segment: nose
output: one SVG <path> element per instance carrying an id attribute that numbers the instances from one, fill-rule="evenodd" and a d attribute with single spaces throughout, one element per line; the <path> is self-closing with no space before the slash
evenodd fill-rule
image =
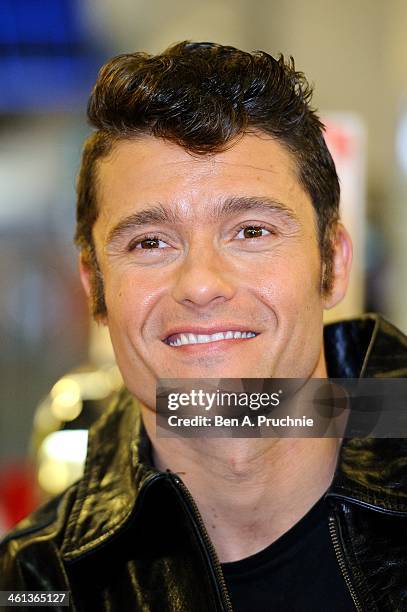
<path id="1" fill-rule="evenodd" d="M 215 248 L 205 248 L 199 247 L 191 248 L 177 271 L 172 293 L 173 298 L 179 303 L 191 306 L 201 307 L 230 300 L 236 292 L 236 286 L 230 265 Z"/>

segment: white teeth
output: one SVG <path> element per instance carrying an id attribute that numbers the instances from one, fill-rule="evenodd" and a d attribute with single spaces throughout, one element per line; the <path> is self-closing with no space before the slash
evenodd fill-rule
<path id="1" fill-rule="evenodd" d="M 247 338 L 251 338 L 256 336 L 255 332 L 226 331 L 224 332 L 218 332 L 210 335 L 204 334 L 183 333 L 179 334 L 177 338 L 169 342 L 170 346 L 176 346 L 200 343 L 206 343 L 218 341 L 223 340 Z"/>

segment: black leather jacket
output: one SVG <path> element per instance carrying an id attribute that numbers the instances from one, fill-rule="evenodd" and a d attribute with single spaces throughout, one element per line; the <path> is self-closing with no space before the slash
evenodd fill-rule
<path id="1" fill-rule="evenodd" d="M 134 400 L 123 390 L 116 405 L 92 427 L 84 476 L 63 494 L 21 522 L 0 546 L 0 589 L 71 591 L 71 610 L 84 611 L 202 612 L 231 611 L 231 606 L 219 563 L 194 502 L 177 474 L 159 472 L 151 466 L 149 445 Z M 330 508 L 330 526 L 333 544 L 341 571 L 358 610 L 399 612 L 407 610 L 407 443 L 400 439 L 346 439 L 342 446 L 335 476 L 325 498 Z M 325 349 L 330 377 L 386 376 L 398 377 L 407 375 L 406 338 L 391 325 L 373 314 L 325 327 Z"/>

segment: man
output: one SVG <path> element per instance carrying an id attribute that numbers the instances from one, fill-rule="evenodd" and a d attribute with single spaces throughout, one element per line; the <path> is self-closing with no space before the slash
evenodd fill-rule
<path id="1" fill-rule="evenodd" d="M 155 392 L 158 378 L 300 378 L 402 376 L 406 366 L 406 338 L 391 325 L 374 315 L 323 328 L 322 315 L 345 295 L 351 260 L 351 242 L 338 217 L 339 187 L 335 167 L 323 139 L 322 125 L 309 105 L 311 93 L 304 76 L 290 62 L 208 43 L 180 43 L 157 57 L 138 53 L 119 56 L 103 66 L 89 103 L 89 117 L 96 130 L 86 142 L 78 185 L 77 243 L 81 250 L 80 275 L 97 320 L 108 327 L 125 388 L 115 404 L 91 430 L 85 476 L 56 500 L 21 523 L 2 545 L 0 585 L 5 589 L 70 591 L 73 610 L 207 611 L 246 610 L 407 610 L 405 540 L 407 501 L 404 440 L 392 440 L 315 438 L 203 438 L 157 437 L 155 427 Z"/>

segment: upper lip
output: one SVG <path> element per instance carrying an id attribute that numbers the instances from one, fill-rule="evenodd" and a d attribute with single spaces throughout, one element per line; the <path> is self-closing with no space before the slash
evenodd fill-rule
<path id="1" fill-rule="evenodd" d="M 183 333 L 185 334 L 190 333 L 197 335 L 210 335 L 221 332 L 230 331 L 253 332 L 257 334 L 260 333 L 255 329 L 243 324 L 242 325 L 236 324 L 226 323 L 218 324 L 207 327 L 192 325 L 177 326 L 169 329 L 161 340 L 166 341 L 171 336 Z"/>

